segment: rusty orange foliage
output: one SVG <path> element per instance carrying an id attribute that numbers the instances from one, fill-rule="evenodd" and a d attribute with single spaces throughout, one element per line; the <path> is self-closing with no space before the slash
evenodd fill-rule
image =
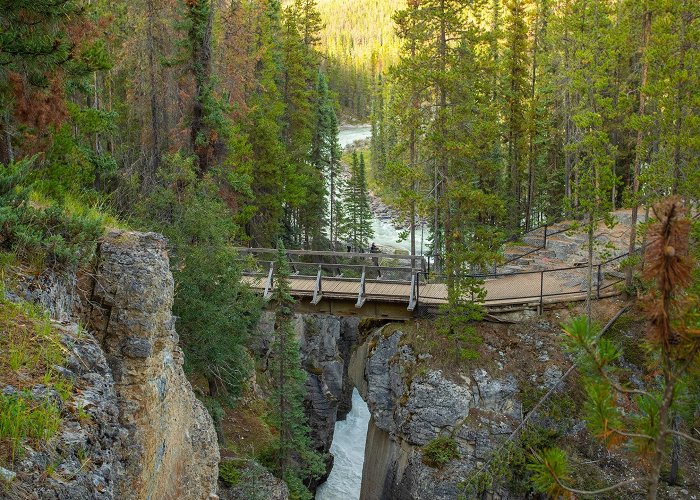
<path id="1" fill-rule="evenodd" d="M 654 213 L 657 220 L 649 229 L 648 235 L 649 241 L 645 255 L 647 266 L 644 272 L 644 277 L 654 281 L 656 286 L 645 299 L 644 303 L 651 326 L 649 334 L 651 341 L 667 350 L 679 343 L 680 334 L 673 326 L 672 313 L 678 310 L 683 301 L 683 291 L 691 282 L 692 260 L 688 252 L 689 246 L 690 222 L 679 198 L 673 196 L 654 207 Z"/>
<path id="2" fill-rule="evenodd" d="M 51 139 L 51 128 L 60 126 L 68 117 L 68 112 L 66 106 L 62 72 L 58 72 L 49 76 L 49 84 L 47 88 L 39 88 L 29 85 L 21 74 L 12 71 L 7 77 L 14 101 L 13 115 L 22 126 L 21 130 L 23 137 L 23 153 L 31 155 L 45 150 Z"/>

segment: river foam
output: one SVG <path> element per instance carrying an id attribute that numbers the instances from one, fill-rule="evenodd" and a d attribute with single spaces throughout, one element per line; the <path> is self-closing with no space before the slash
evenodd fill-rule
<path id="1" fill-rule="evenodd" d="M 330 450 L 334 457 L 334 463 L 333 468 L 326 482 L 319 486 L 316 493 L 316 500 L 358 500 L 360 495 L 366 438 L 370 415 L 370 411 L 355 388 L 352 397 L 352 408 L 344 421 L 336 422 L 334 436 Z"/>

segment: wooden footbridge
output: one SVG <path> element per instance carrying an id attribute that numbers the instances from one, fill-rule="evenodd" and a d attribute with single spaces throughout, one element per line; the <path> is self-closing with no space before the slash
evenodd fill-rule
<path id="1" fill-rule="evenodd" d="M 404 319 L 423 314 L 436 312 L 440 305 L 447 303 L 447 287 L 444 277 L 430 271 L 430 261 L 422 256 L 393 254 L 288 250 L 287 254 L 292 273 L 290 277 L 291 293 L 298 301 L 298 309 L 303 312 L 311 312 L 395 319 Z M 486 295 L 481 301 L 490 312 L 499 312 L 530 308 L 543 309 L 546 305 L 586 299 L 588 286 L 588 268 L 584 266 L 558 269 L 550 269 L 504 274 L 473 275 L 483 282 Z M 267 299 L 271 297 L 275 285 L 274 258 L 278 250 L 261 248 L 239 248 L 240 256 L 247 262 L 243 280 Z M 619 268 L 621 257 L 594 266 L 593 291 L 596 298 L 617 294 L 615 284 L 624 280 Z M 470 300 L 480 300 L 474 297 L 466 297 Z"/>

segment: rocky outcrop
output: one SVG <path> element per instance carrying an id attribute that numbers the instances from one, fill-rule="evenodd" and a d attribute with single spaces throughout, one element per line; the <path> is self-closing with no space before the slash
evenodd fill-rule
<path id="1" fill-rule="evenodd" d="M 311 431 L 312 444 L 316 450 L 324 454 L 328 453 L 331 445 L 336 421 L 344 419 L 351 408 L 352 391 L 353 387 L 348 374 L 348 369 L 352 348 L 357 342 L 359 318 L 354 317 L 342 318 L 330 315 L 319 315 L 297 314 L 295 318 L 295 331 L 300 344 L 302 365 L 308 374 L 305 385 L 306 393 L 304 403 L 306 413 Z M 270 348 L 274 333 L 274 314 L 266 311 L 259 322 L 254 349 L 263 359 Z M 327 470 L 328 474 L 332 466 L 332 456 L 328 457 Z M 320 477 L 317 483 L 323 482 L 326 477 Z"/>
<path id="2" fill-rule="evenodd" d="M 222 483 L 219 493 L 220 500 L 288 500 L 289 496 L 289 490 L 287 484 L 282 480 L 274 476 L 264 467 L 256 462 L 249 462 L 240 472 L 240 476 L 237 483 L 233 487 Z"/>
<path id="3" fill-rule="evenodd" d="M 34 399 L 48 399 L 58 404 L 62 419 L 61 426 L 53 438 L 35 449 L 26 445 L 24 455 L 11 475 L 12 481 L 6 493 L 0 485 L 0 498 L 61 500 L 68 499 L 112 499 L 114 495 L 118 466 L 115 452 L 119 447 L 125 434 L 118 421 L 118 404 L 110 369 L 100 346 L 92 336 L 78 328 L 75 323 L 54 322 L 51 327 L 59 332 L 62 344 L 67 354 L 65 365 L 53 367 L 72 383 L 73 393 L 64 403 L 54 389 L 43 386 L 35 386 L 31 391 Z M 3 392 L 10 395 L 13 391 L 13 387 L 3 387 Z"/>
<path id="4" fill-rule="evenodd" d="M 473 376 L 462 384 L 457 384 L 443 377 L 440 371 L 417 370 L 416 355 L 409 346 L 402 344 L 402 331 L 383 328 L 371 335 L 353 354 L 350 372 L 353 381 L 370 408 L 372 415 L 368 431 L 361 499 L 384 498 L 406 499 L 413 498 L 452 499 L 460 496 L 459 483 L 480 462 L 486 459 L 500 440 L 512 432 L 522 417 L 522 405 L 516 398 L 518 387 L 513 376 L 493 377 L 483 369 L 473 370 Z M 439 436 L 449 436 L 457 443 L 460 459 L 451 461 L 439 471 L 425 464 L 423 447 Z"/>
<path id="5" fill-rule="evenodd" d="M 99 249 L 100 258 L 90 302 L 92 306 L 89 324 L 102 346 L 114 379 L 119 415 L 119 425 L 125 430 L 125 436 L 116 452 L 118 464 L 114 492 L 115 498 L 207 498 L 216 492 L 219 451 L 212 420 L 203 406 L 195 397 L 182 369 L 183 355 L 179 347 L 172 310 L 174 288 L 164 239 L 161 235 L 113 231 L 107 234 Z"/>
<path id="6" fill-rule="evenodd" d="M 334 427 L 337 419 L 343 419 L 351 407 L 352 387 L 348 382 L 348 364 L 351 348 L 357 338 L 358 318 L 340 318 L 328 315 L 299 315 L 297 319 L 296 326 L 302 353 L 302 362 L 308 374 L 306 385 L 307 392 L 305 404 L 312 432 L 312 441 L 317 450 L 327 453 L 332 442 Z"/>
<path id="7" fill-rule="evenodd" d="M 25 454 L 8 475 L 12 480 L 7 498 L 48 499 L 113 499 L 209 498 L 217 492 L 219 450 L 212 420 L 203 406 L 195 397 L 182 369 L 183 360 L 171 310 L 174 290 L 164 238 L 160 235 L 115 231 L 106 235 L 101 243 L 96 272 L 77 277 L 48 270 L 37 276 L 17 276 L 15 291 L 5 293 L 10 300 L 28 300 L 45 308 L 54 320 L 51 326 L 59 332 L 66 356 L 65 365 L 50 367 L 69 381 L 73 391 L 64 402 L 53 388 L 37 386 L 31 390 L 34 399 L 49 398 L 60 406 L 61 424 L 55 436 L 36 449 L 25 447 Z M 0 489 L 0 498 L 5 498 L 6 491 Z M 13 387 L 0 388 L 11 393 Z"/>

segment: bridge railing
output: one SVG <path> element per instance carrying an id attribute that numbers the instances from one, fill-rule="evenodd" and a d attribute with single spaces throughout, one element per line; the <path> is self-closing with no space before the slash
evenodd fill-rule
<path id="1" fill-rule="evenodd" d="M 537 303 L 540 309 L 552 299 L 565 297 L 572 298 L 586 298 L 589 288 L 589 268 L 587 264 L 558 268 L 516 272 L 507 274 L 486 274 L 453 276 L 453 279 L 470 279 L 475 280 L 488 291 L 483 304 L 488 305 L 523 303 Z M 593 298 L 599 298 L 617 293 L 614 287 L 624 281 L 628 254 L 624 254 L 593 265 L 590 283 Z M 415 280 L 415 306 L 446 301 L 446 290 L 449 276 L 432 274 Z M 479 303 L 479 297 L 473 296 L 463 298 Z M 442 289 L 435 285 L 443 285 Z"/>
<path id="2" fill-rule="evenodd" d="M 356 296 L 356 307 L 362 307 L 369 296 L 376 300 L 404 301 L 408 303 L 408 310 L 413 311 L 422 306 L 434 306 L 447 303 L 447 286 L 448 276 L 411 267 L 312 263 L 294 261 L 290 263 L 294 272 L 292 277 L 308 281 L 300 293 L 312 296 L 312 304 L 318 304 L 327 290 L 336 295 L 340 294 L 337 283 L 352 283 L 352 287 L 343 287 L 342 296 Z M 579 266 L 516 272 L 509 274 L 474 274 L 453 276 L 453 279 L 475 279 L 488 290 L 484 305 L 510 305 L 518 303 L 537 303 L 540 309 L 554 298 L 569 297 L 573 299 L 586 298 L 589 287 L 588 266 L 584 264 Z M 598 298 L 616 293 L 614 287 L 625 280 L 624 270 L 627 260 L 627 253 L 594 265 L 590 284 L 593 297 Z M 244 271 L 244 275 L 258 277 L 265 297 L 270 298 L 274 284 L 274 261 L 258 261 L 256 269 Z M 389 276 L 391 271 L 401 272 L 400 278 Z M 473 296 L 464 299 L 478 302 L 480 298 Z M 401 285 L 395 287 L 381 285 Z"/>
<path id="3" fill-rule="evenodd" d="M 293 274 L 299 276 L 316 276 L 319 266 L 325 276 L 355 277 L 359 278 L 364 270 L 369 273 L 368 278 L 380 277 L 386 279 L 393 279 L 410 281 L 413 272 L 430 270 L 424 256 L 397 254 L 345 252 L 314 251 L 300 250 L 286 250 L 286 256 Z M 277 251 L 273 249 L 247 248 L 237 248 L 243 262 L 257 262 L 257 268 L 253 271 L 248 267 L 247 272 L 261 272 L 270 268 L 271 258 Z M 250 256 L 258 258 L 250 261 Z"/>

